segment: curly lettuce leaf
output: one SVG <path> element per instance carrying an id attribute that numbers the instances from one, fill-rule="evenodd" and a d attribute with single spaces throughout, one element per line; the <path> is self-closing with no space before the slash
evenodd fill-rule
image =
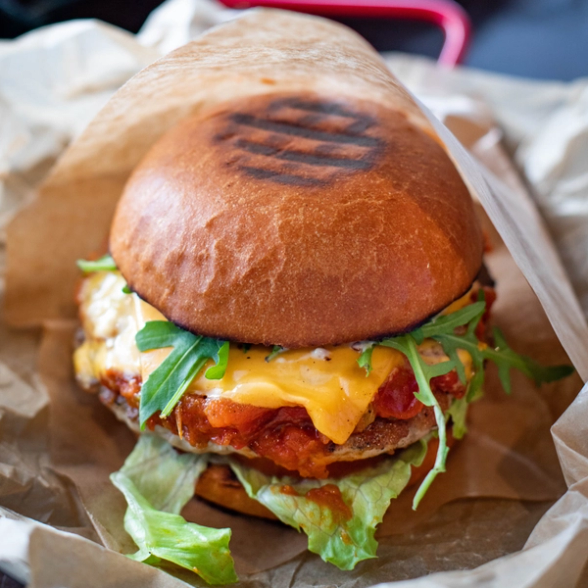
<path id="1" fill-rule="evenodd" d="M 206 456 L 178 453 L 165 441 L 155 436 L 147 435 L 141 437 L 121 470 L 111 475 L 111 481 L 124 495 L 128 505 L 124 521 L 125 529 L 139 548 L 138 552 L 128 557 L 157 566 L 164 561 L 171 562 L 197 573 L 209 584 L 227 584 L 237 581 L 233 560 L 229 552 L 230 529 L 214 529 L 188 522 L 179 514 L 184 505 L 192 498 L 197 478 L 207 466 Z"/>
<path id="2" fill-rule="evenodd" d="M 308 535 L 308 549 L 343 570 L 352 570 L 359 561 L 376 557 L 377 543 L 374 536 L 376 527 L 381 521 L 392 499 L 397 497 L 410 481 L 411 466 L 420 466 L 426 454 L 427 442 L 421 440 L 398 455 L 385 460 L 373 467 L 343 478 L 322 480 L 269 476 L 231 459 L 226 460 L 250 497 L 264 505 L 283 522 Z M 339 489 L 345 505 L 350 509 L 351 518 L 347 518 L 338 510 L 312 500 L 307 496 L 308 491 L 333 484 Z"/>

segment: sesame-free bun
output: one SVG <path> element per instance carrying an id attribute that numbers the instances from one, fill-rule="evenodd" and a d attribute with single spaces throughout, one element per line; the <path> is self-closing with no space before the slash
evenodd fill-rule
<path id="1" fill-rule="evenodd" d="M 310 93 L 262 95 L 230 102 L 182 122 L 161 138 L 151 149 L 129 179 L 115 214 L 110 235 L 110 251 L 131 289 L 177 324 L 198 334 L 235 341 L 288 347 L 320 346 L 375 338 L 408 330 L 447 306 L 469 288 L 482 264 L 482 237 L 468 190 L 440 143 L 410 123 L 403 113 L 368 101 L 334 98 Z"/>

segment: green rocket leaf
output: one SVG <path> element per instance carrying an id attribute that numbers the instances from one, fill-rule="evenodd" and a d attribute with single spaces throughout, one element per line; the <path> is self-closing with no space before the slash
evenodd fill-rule
<path id="1" fill-rule="evenodd" d="M 97 260 L 93 261 L 83 260 L 79 260 L 76 262 L 78 267 L 81 271 L 85 273 L 89 273 L 101 271 L 116 271 L 117 267 L 115 262 L 111 255 L 105 255 Z"/>
<path id="2" fill-rule="evenodd" d="M 223 377 L 228 360 L 228 342 L 196 335 L 182 329 L 168 321 L 149 321 L 136 336 L 136 342 L 139 350 L 143 352 L 152 349 L 174 347 L 168 357 L 154 370 L 143 384 L 141 392 L 139 415 L 141 428 L 144 429 L 146 421 L 159 410 L 164 418 L 171 413 L 189 385 L 209 360 L 213 360 L 217 364 L 207 370 L 206 375 L 209 379 L 218 379 Z"/>

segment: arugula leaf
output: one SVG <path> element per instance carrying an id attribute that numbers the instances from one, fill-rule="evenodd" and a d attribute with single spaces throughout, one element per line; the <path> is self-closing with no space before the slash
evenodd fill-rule
<path id="1" fill-rule="evenodd" d="M 466 433 L 465 417 L 467 404 L 481 397 L 484 378 L 484 363 L 487 359 L 497 364 L 500 380 L 506 392 L 510 394 L 510 369 L 516 368 L 539 384 L 554 381 L 569 375 L 574 371 L 573 367 L 565 365 L 545 367 L 525 356 L 517 354 L 508 345 L 499 329 L 494 329 L 495 348 L 479 341 L 475 333 L 477 327 L 486 309 L 483 291 L 479 291 L 479 301 L 448 315 L 439 316 L 408 334 L 386 339 L 376 344 L 395 348 L 406 356 L 414 372 L 420 390 L 414 396 L 427 406 L 433 407 L 438 428 L 439 444 L 435 465 L 420 486 L 413 501 L 413 509 L 415 509 L 438 473 L 444 472 L 448 448 L 446 442 L 446 416 L 451 417 L 454 423 L 454 434 L 458 439 Z M 445 416 L 430 388 L 430 379 L 455 369 L 462 383 L 466 383 L 465 367 L 459 357 L 458 350 L 469 352 L 474 368 L 474 374 L 469 384 L 467 393 L 463 401 L 454 402 Z M 420 355 L 417 346 L 426 338 L 431 338 L 440 343 L 449 360 L 438 364 L 429 366 Z M 371 349 L 370 354 L 362 353 L 357 362 L 368 370 L 371 368 Z M 455 329 L 466 326 L 465 333 L 456 334 Z"/>
<path id="2" fill-rule="evenodd" d="M 365 368 L 366 372 L 366 377 L 368 377 L 372 370 L 372 356 L 375 345 L 375 343 L 365 348 L 357 360 L 359 367 Z"/>
<path id="3" fill-rule="evenodd" d="M 81 260 L 77 260 L 76 265 L 86 274 L 101 271 L 117 271 L 118 269 L 114 260 L 111 256 L 107 254 L 95 261 Z M 126 283 L 122 290 L 122 292 L 126 294 L 132 294 L 133 292 Z"/>
<path id="4" fill-rule="evenodd" d="M 497 366 L 500 380 L 507 395 L 511 392 L 510 369 L 516 368 L 539 385 L 557 380 L 574 373 L 574 368 L 568 365 L 552 366 L 543 366 L 530 358 L 517 353 L 508 346 L 500 330 L 496 328 L 493 331 L 496 346 L 493 348 L 480 342 L 477 338 L 473 330 L 469 328 L 465 335 L 456 335 L 452 333 L 440 333 L 432 337 L 442 345 L 446 355 L 455 354 L 458 348 L 468 352 L 472 358 L 476 371 L 483 370 L 483 365 L 485 360 L 493 361 Z"/>
<path id="5" fill-rule="evenodd" d="M 474 329 L 480 319 L 485 311 L 485 302 L 482 300 L 448 315 L 442 315 L 435 318 L 429 322 L 411 331 L 410 334 L 418 345 L 422 344 L 425 338 L 431 338 L 440 333 L 453 332 L 454 329 L 475 321 Z M 383 342 L 377 342 L 364 349 L 357 361 L 360 367 L 365 367 L 368 376 L 372 369 L 371 360 L 374 346 L 378 344 L 383 344 Z M 450 359 L 455 362 L 455 366 L 461 381 L 466 385 L 466 374 L 462 363 L 458 360 L 457 355 L 449 355 Z"/>
<path id="6" fill-rule="evenodd" d="M 287 350 L 287 349 L 278 345 L 274 345 L 270 354 L 269 355 L 265 357 L 265 361 L 268 362 L 272 361 L 275 357 Z"/>
<path id="7" fill-rule="evenodd" d="M 223 463 L 228 463 L 250 497 L 267 507 L 283 522 L 308 535 L 308 549 L 343 570 L 352 570 L 358 562 L 375 557 L 378 544 L 374 537 L 376 527 L 381 521 L 392 499 L 397 497 L 410 481 L 411 466 L 420 466 L 426 454 L 427 441 L 421 440 L 402 452 L 381 462 L 377 465 L 339 479 L 327 479 L 323 480 L 270 476 L 230 458 L 224 458 Z M 309 493 L 312 489 L 323 488 L 328 485 L 333 485 L 337 487 L 345 504 L 350 510 L 351 517 L 347 518 L 325 504 L 314 501 Z"/>
<path id="8" fill-rule="evenodd" d="M 85 273 L 89 273 L 101 271 L 115 271 L 118 269 L 114 260 L 109 254 L 103 256 L 97 260 L 93 261 L 83 260 L 77 260 L 76 264 L 81 271 Z"/>
<path id="9" fill-rule="evenodd" d="M 229 351 L 230 346 L 228 341 L 225 341 L 220 348 L 218 352 L 216 361 L 216 365 L 209 367 L 205 373 L 205 377 L 210 380 L 216 380 L 221 379 L 224 377 L 228 365 Z"/>
<path id="10" fill-rule="evenodd" d="M 431 321 L 419 328 L 424 338 L 432 338 L 439 334 L 452 333 L 457 328 L 468 324 L 468 329 L 474 323 L 474 330 L 485 311 L 486 305 L 484 301 L 479 301 L 470 305 L 466 306 L 451 314 L 438 316 Z"/>
<path id="11" fill-rule="evenodd" d="M 216 364 L 218 369 L 212 371 L 210 379 L 222 378 L 228 361 L 228 343 L 214 339 L 195 335 L 178 327 L 171 322 L 163 321 L 149 321 L 135 337 L 138 348 L 142 352 L 158 348 L 173 347 L 172 353 L 154 370 L 143 384 L 141 391 L 139 417 L 141 430 L 144 430 L 146 421 L 157 411 L 161 411 L 161 416 L 165 417 L 170 414 L 191 382 L 211 358 Z"/>
<path id="12" fill-rule="evenodd" d="M 165 441 L 155 436 L 143 435 L 126 461 L 122 469 L 111 475 L 111 481 L 124 495 L 128 505 L 124 521 L 126 530 L 140 549 L 129 558 L 152 564 L 160 564 L 163 559 L 195 572 L 210 584 L 225 584 L 238 581 L 228 546 L 231 535 L 231 529 L 214 529 L 188 522 L 179 514 L 184 505 L 193 497 L 196 481 L 207 465 L 207 457 L 188 453 L 180 454 Z"/>
<path id="13" fill-rule="evenodd" d="M 453 437 L 458 440 L 463 438 L 467 432 L 467 426 L 466 419 L 468 404 L 467 396 L 459 399 L 453 399 L 449 408 L 445 414 L 446 418 L 451 418 L 453 424 L 452 431 Z"/>
<path id="14" fill-rule="evenodd" d="M 449 449 L 447 445 L 446 432 L 446 421 L 442 410 L 430 387 L 430 380 L 434 377 L 448 373 L 454 369 L 455 365 L 453 360 L 430 365 L 425 362 L 419 353 L 415 339 L 409 334 L 384 340 L 380 344 L 398 350 L 406 356 L 410 363 L 414 373 L 419 389 L 414 396 L 426 406 L 433 408 L 438 429 L 439 445 L 434 465 L 419 487 L 413 500 L 413 510 L 415 510 L 437 475 L 445 471 L 445 463 Z"/>
<path id="15" fill-rule="evenodd" d="M 482 365 L 482 369 L 476 369 L 476 370 L 469 384 L 465 397 L 468 404 L 474 402 L 482 397 L 484 392 L 483 388 L 485 377 L 485 371 Z"/>

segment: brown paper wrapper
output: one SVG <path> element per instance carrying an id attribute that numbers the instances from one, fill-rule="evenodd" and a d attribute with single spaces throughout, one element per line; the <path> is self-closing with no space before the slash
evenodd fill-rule
<path id="1" fill-rule="evenodd" d="M 577 344 L 588 339 L 586 323 L 541 222 L 524 192 L 520 194 L 472 161 L 445 128 L 426 116 L 365 42 L 345 28 L 323 20 L 272 11 L 257 11 L 234 23 L 220 27 L 153 64 L 132 78 L 109 102 L 53 169 L 32 205 L 17 216 L 8 229 L 8 287 L 5 313 L 12 326 L 44 326 L 36 375 L 30 383 L 18 378 L 17 368 L 7 368 L 6 393 L 2 397 L 4 444 L 0 446 L 0 504 L 11 511 L 71 532 L 66 534 L 16 518 L 5 509 L 0 517 L 0 553 L 3 533 L 19 539 L 21 558 L 29 563 L 31 585 L 181 585 L 171 575 L 198 586 L 199 579 L 174 567 L 164 573 L 121 557 L 135 548 L 123 528 L 124 500 L 107 477 L 119 468 L 135 443 L 134 436 L 92 397 L 79 390 L 72 379 L 71 358 L 76 325 L 72 291 L 78 275 L 74 261 L 102 247 L 115 204 L 130 172 L 154 141 L 181 118 L 225 99 L 261 93 L 305 90 L 375 100 L 402 110 L 416 123 L 431 132 L 434 127 L 494 224 L 480 211 L 494 246 L 487 261 L 499 284 L 495 319 L 514 349 L 547 363 L 568 362 L 568 354 L 582 375 L 588 373 L 588 352 Z M 411 578 L 437 571 L 474 567 L 522 548 L 536 521 L 566 489 L 561 464 L 569 481 L 578 482 L 587 465 L 587 447 L 569 446 L 567 416 L 560 422 L 559 460 L 548 430 L 573 399 L 582 384 L 577 375 L 538 390 L 519 374 L 513 374 L 513 394 L 507 398 L 501 390 L 493 367 L 488 370 L 485 398 L 471 407 L 470 434 L 450 453 L 447 475 L 440 476 L 416 513 L 410 511 L 410 491 L 394 502 L 379 530 L 379 559 L 363 562 L 352 572 L 341 572 L 305 551 L 306 538 L 283 526 L 226 512 L 194 499 L 183 513 L 200 524 L 233 528 L 232 551 L 243 585 L 303 587 L 320 581 L 339 586 L 367 586 L 379 582 Z M 0 356 L 6 365 L 31 364 L 38 334 L 9 331 L 12 341 L 23 339 L 23 348 L 4 348 Z M 531 538 L 543 549 L 538 533 L 553 534 L 555 527 L 548 524 Z M 27 568 L 9 560 L 21 576 Z"/>

